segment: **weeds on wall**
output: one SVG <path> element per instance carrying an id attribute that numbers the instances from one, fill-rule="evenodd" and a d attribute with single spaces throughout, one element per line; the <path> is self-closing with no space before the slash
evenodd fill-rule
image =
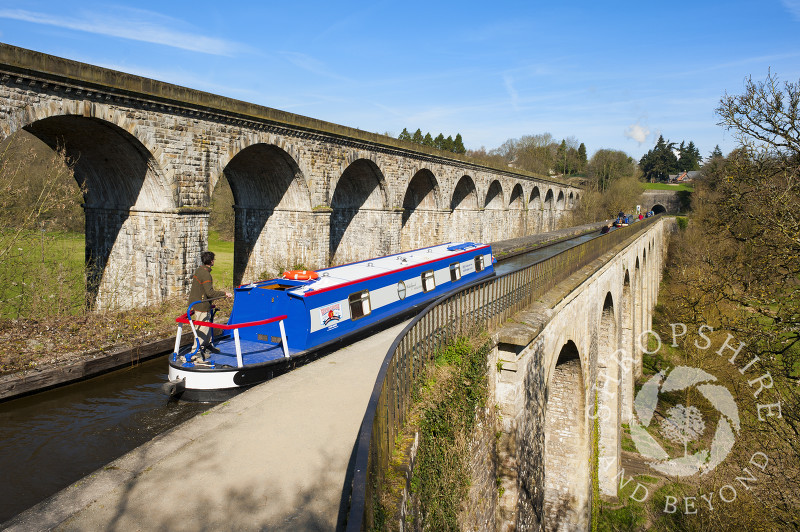
<path id="1" fill-rule="evenodd" d="M 393 517 L 399 515 L 398 507 L 406 484 L 404 470 L 410 459 L 410 448 L 417 432 L 419 440 L 411 481 L 411 497 L 416 510 L 406 516 L 406 523 L 418 519 L 412 526 L 420 529 L 445 530 L 459 530 L 459 514 L 467 497 L 471 481 L 470 470 L 469 442 L 480 409 L 485 408 L 488 399 L 487 356 L 492 346 L 491 341 L 484 337 L 479 339 L 459 338 L 435 354 L 435 360 L 420 377 L 414 388 L 413 395 L 414 402 L 405 427 L 395 443 L 395 453 L 383 487 L 373 503 L 375 507 L 375 526 L 377 530 L 394 529 Z"/>

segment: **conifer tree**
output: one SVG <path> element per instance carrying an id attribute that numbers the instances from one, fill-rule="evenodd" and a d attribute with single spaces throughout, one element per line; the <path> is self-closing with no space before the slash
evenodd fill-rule
<path id="1" fill-rule="evenodd" d="M 456 153 L 463 154 L 466 152 L 466 148 L 464 146 L 462 137 L 459 132 L 455 138 L 453 142 L 453 151 Z"/>
<path id="2" fill-rule="evenodd" d="M 413 140 L 410 134 L 406 128 L 403 128 L 402 132 L 399 134 L 398 139 L 400 140 L 409 141 Z"/>
<path id="3" fill-rule="evenodd" d="M 434 145 L 434 141 L 430 133 L 428 131 L 422 141 L 422 145 L 433 147 Z"/>
<path id="4" fill-rule="evenodd" d="M 414 142 L 418 144 L 423 144 L 423 136 L 421 132 L 421 129 L 418 128 L 413 135 L 411 140 Z"/>

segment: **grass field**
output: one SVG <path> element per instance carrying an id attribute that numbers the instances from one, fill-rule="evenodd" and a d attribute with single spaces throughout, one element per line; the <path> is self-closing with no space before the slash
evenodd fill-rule
<path id="1" fill-rule="evenodd" d="M 653 183 L 643 183 L 645 190 L 658 190 L 681 191 L 687 191 L 691 192 L 693 189 L 690 185 L 682 184 Z"/>
<path id="2" fill-rule="evenodd" d="M 211 230 L 209 233 L 208 249 L 215 253 L 215 265 L 212 273 L 216 289 L 231 288 L 233 285 L 233 270 L 234 242 L 220 239 L 218 232 Z"/>
<path id="3" fill-rule="evenodd" d="M 51 232 L 41 234 L 37 232 L 23 235 L 16 240 L 12 248 L 0 263 L 0 318 L 32 318 L 57 315 L 76 315 L 85 311 L 85 236 L 79 233 Z M 213 275 L 216 289 L 230 289 L 233 285 L 233 242 L 221 240 L 216 230 L 209 233 L 209 249 L 215 253 L 216 259 Z"/>

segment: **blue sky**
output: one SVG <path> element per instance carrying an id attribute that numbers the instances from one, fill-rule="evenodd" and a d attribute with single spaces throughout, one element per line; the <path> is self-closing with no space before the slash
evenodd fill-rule
<path id="1" fill-rule="evenodd" d="M 365 130 L 396 135 L 405 127 L 447 136 L 461 133 L 467 148 L 495 148 L 509 138 L 549 132 L 558 140 L 572 136 L 585 143 L 590 154 L 601 148 L 621 149 L 637 159 L 654 145 L 659 134 L 672 141 L 693 140 L 705 157 L 718 143 L 727 154 L 734 146 L 732 137 L 716 125 L 715 109 L 724 93 L 740 94 L 745 78 L 764 79 L 770 68 L 783 82 L 800 80 L 800 0 L 629 2 L 479 2 L 367 2 L 362 5 L 334 2 L 266 2 L 151 1 L 102 3 L 0 0 L 0 41 L 62 57 L 111 68 Z"/>

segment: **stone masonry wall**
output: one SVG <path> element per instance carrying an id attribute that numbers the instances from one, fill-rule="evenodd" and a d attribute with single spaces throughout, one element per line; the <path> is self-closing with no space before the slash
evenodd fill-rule
<path id="1" fill-rule="evenodd" d="M 87 209 L 87 254 L 101 259 L 102 278 L 121 282 L 97 291 L 101 307 L 152 303 L 186 289 L 187 283 L 181 279 L 196 266 L 196 254 L 207 245 L 207 211 L 213 189 L 235 156 L 237 171 L 246 170 L 243 181 L 231 185 L 240 213 L 248 212 L 246 220 L 237 221 L 237 232 L 243 238 L 235 244 L 237 270 L 244 278 L 300 257 L 310 268 L 402 251 L 404 245 L 417 248 L 450 240 L 490 240 L 512 237 L 525 231 L 549 229 L 560 214 L 554 201 L 545 204 L 545 209 L 528 214 L 517 205 L 529 203 L 534 191 L 551 198 L 578 195 L 579 189 L 508 169 L 492 168 L 449 154 L 375 135 L 195 91 L 0 44 L 0 139 L 24 128 L 54 146 L 58 140 L 80 161 L 75 171 L 87 178 L 91 209 L 125 211 L 146 213 L 155 221 L 144 231 L 120 220 L 105 228 L 99 227 L 94 213 Z M 354 164 L 360 169 L 371 168 L 382 194 L 381 213 L 372 204 L 351 206 L 360 210 L 344 224 L 337 207 L 335 220 L 328 214 L 328 228 L 321 227 L 317 212 L 328 210 L 343 174 Z M 275 172 L 296 182 L 287 192 L 295 214 L 277 214 L 283 205 L 280 197 L 261 197 L 251 180 L 260 167 L 261 157 L 266 157 L 262 179 L 268 181 Z M 427 176 L 432 196 L 423 200 L 431 213 L 415 219 L 403 236 L 403 210 L 416 207 L 405 200 L 412 180 L 421 172 Z M 475 208 L 451 211 L 456 184 L 467 176 Z M 165 221 L 173 216 L 196 216 L 188 226 Z M 246 150 L 259 145 L 270 146 L 269 150 Z M 516 190 L 514 206 L 509 205 L 512 190 Z M 489 196 L 492 209 L 482 210 Z"/>

